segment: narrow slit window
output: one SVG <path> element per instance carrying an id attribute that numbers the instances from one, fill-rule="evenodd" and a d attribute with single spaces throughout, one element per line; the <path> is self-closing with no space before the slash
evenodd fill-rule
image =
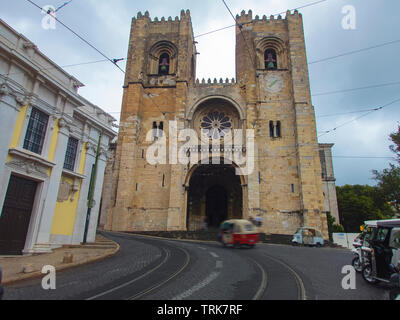
<path id="1" fill-rule="evenodd" d="M 157 136 L 158 131 L 157 124 L 156 122 L 153 122 L 152 133 L 153 138 L 156 138 Z"/>
<path id="2" fill-rule="evenodd" d="M 278 121 L 276 127 L 276 137 L 280 138 L 281 136 L 281 123 L 282 122 Z"/>
<path id="3" fill-rule="evenodd" d="M 271 121 L 269 123 L 270 137 L 272 138 L 274 137 L 274 133 L 275 129 L 274 123 L 275 122 Z"/>
<path id="4" fill-rule="evenodd" d="M 160 122 L 160 124 L 158 128 L 158 137 L 160 137 L 160 139 L 163 135 L 163 131 L 164 127 L 163 126 L 163 122 Z"/>

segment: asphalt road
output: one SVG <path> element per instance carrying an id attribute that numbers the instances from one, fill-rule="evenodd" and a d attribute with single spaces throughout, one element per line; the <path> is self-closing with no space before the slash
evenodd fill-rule
<path id="1" fill-rule="evenodd" d="M 342 272 L 343 266 L 350 264 L 353 256 L 350 251 L 341 249 L 297 247 L 278 245 L 259 244 L 253 249 L 243 248 L 239 249 L 227 248 L 216 242 L 197 242 L 166 240 L 134 235 L 105 233 L 106 236 L 120 244 L 121 250 L 117 255 L 99 262 L 61 272 L 56 274 L 56 290 L 43 290 L 40 279 L 25 281 L 5 288 L 4 299 L 44 300 L 141 300 L 270 300 L 389 300 L 388 288 L 382 285 L 372 286 L 365 283 L 361 276 L 357 274 L 355 290 L 343 290 L 341 281 L 345 276 Z"/>

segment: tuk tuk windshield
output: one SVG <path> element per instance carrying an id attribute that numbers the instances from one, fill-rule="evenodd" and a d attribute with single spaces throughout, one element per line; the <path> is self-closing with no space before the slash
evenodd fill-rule
<path id="1" fill-rule="evenodd" d="M 302 228 L 298 228 L 296 232 L 294 233 L 297 234 L 302 234 L 302 230 L 304 230 Z"/>
<path id="2" fill-rule="evenodd" d="M 245 231 L 254 231 L 255 229 L 253 224 L 245 224 L 244 227 Z"/>
<path id="3" fill-rule="evenodd" d="M 381 242 L 385 242 L 386 239 L 389 232 L 389 229 L 385 228 L 379 228 L 377 232 L 376 241 Z"/>

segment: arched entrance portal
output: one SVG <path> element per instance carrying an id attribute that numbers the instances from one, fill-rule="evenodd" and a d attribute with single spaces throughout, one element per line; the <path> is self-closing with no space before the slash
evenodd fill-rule
<path id="1" fill-rule="evenodd" d="M 210 165 L 199 165 L 193 173 L 190 179 L 189 184 L 187 218 L 187 227 L 189 231 L 193 231 L 200 230 L 204 227 L 204 223 L 207 217 L 208 226 L 212 228 L 218 228 L 221 222 L 227 219 L 240 219 L 243 215 L 243 197 L 242 186 L 240 177 L 235 174 L 235 168 L 231 165 L 222 164 L 218 165 L 208 164 Z"/>
<path id="2" fill-rule="evenodd" d="M 218 227 L 223 221 L 227 219 L 228 203 L 228 199 L 227 194 L 225 188 L 219 185 L 216 185 L 210 188 L 209 188 L 206 194 L 206 215 L 209 228 L 210 227 Z"/>

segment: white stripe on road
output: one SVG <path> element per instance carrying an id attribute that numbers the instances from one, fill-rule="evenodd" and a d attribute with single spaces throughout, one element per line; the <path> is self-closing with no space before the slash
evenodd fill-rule
<path id="1" fill-rule="evenodd" d="M 171 300 L 182 300 L 191 296 L 192 294 L 208 285 L 210 283 L 214 280 L 219 276 L 220 272 L 212 272 L 208 277 L 201 282 L 196 285 L 190 289 L 175 297 Z"/>
<path id="2" fill-rule="evenodd" d="M 214 258 L 218 258 L 219 256 L 213 252 L 210 252 L 210 256 L 211 254 Z"/>

